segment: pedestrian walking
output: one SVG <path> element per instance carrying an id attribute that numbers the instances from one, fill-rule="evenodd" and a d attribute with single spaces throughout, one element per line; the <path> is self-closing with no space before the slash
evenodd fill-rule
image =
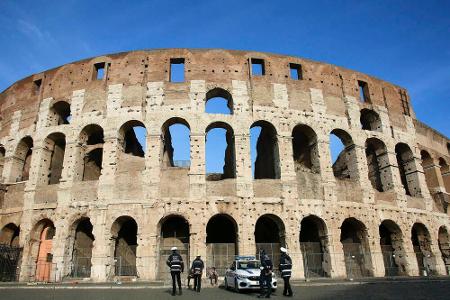
<path id="1" fill-rule="evenodd" d="M 201 280 L 202 274 L 204 267 L 204 263 L 201 259 L 201 255 L 197 255 L 195 260 L 192 263 L 191 270 L 194 276 L 194 291 L 200 292 L 201 288 Z"/>
<path id="2" fill-rule="evenodd" d="M 287 253 L 287 249 L 281 246 L 280 250 L 281 252 L 279 265 L 279 269 L 284 282 L 283 296 L 293 297 L 293 293 L 290 284 L 290 279 L 292 271 L 292 260 L 288 254 Z"/>
<path id="3" fill-rule="evenodd" d="M 270 258 L 265 252 L 266 251 L 262 250 L 260 252 L 261 269 L 260 276 L 260 295 L 258 295 L 258 298 L 269 298 L 271 297 L 272 287 L 272 276 L 273 264 Z"/>
<path id="4" fill-rule="evenodd" d="M 179 294 L 180 295 L 182 294 L 181 281 L 181 275 L 180 273 L 184 272 L 184 265 L 183 260 L 181 256 L 177 251 L 177 247 L 172 247 L 171 249 L 172 253 L 171 254 L 167 260 L 166 264 L 169 266 L 172 279 L 172 295 L 173 297 L 176 293 L 176 283 L 178 284 Z"/>

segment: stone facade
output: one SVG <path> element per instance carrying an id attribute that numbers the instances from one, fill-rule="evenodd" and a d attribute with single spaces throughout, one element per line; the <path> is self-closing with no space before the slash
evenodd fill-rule
<path id="1" fill-rule="evenodd" d="M 103 56 L 72 63 L 28 77 L 15 83 L 0 94 L 1 116 L 0 130 L 2 182 L 0 220 L 1 242 L 23 246 L 20 280 L 61 280 L 67 277 L 89 277 L 94 281 L 109 281 L 115 276 L 137 276 L 141 281 L 161 278 L 166 246 L 179 244 L 187 261 L 201 254 L 209 267 L 215 264 L 211 260 L 226 260 L 231 254 L 213 254 L 222 245 L 234 254 L 254 255 L 261 244 L 286 245 L 294 260 L 294 278 L 304 278 L 308 273 L 335 278 L 355 275 L 348 261 L 354 257 L 361 276 L 389 276 L 386 258 L 391 256 L 396 274 L 417 275 L 424 273 L 446 274 L 445 264 L 449 249 L 448 230 L 450 223 L 447 207 L 450 178 L 449 139 L 416 120 L 405 89 L 355 71 L 294 57 L 247 51 L 169 49 L 128 52 Z M 227 128 L 229 133 L 228 169 L 220 179 L 208 181 L 205 166 L 205 136 L 210 127 Z M 187 125 L 190 133 L 190 165 L 176 167 L 170 156 L 168 126 L 177 123 Z M 146 152 L 140 156 L 140 149 L 125 151 L 128 128 L 137 124 L 146 128 Z M 253 179 L 250 155 L 250 129 L 253 125 L 263 128 L 258 144 L 259 170 Z M 226 97 L 232 113 L 228 115 L 204 113 L 209 96 Z M 346 147 L 333 167 L 329 147 L 331 132 L 340 138 Z M 184 82 L 171 82 L 171 61 L 184 62 Z M 74 274 L 74 259 L 86 257 L 87 275 Z M 39 261 L 51 262 L 52 279 L 37 274 Z M 305 270 L 308 250 L 320 259 L 315 270 Z M 50 256 L 43 260 L 40 254 L 45 240 L 51 240 Z M 252 74 L 252 64 L 262 64 L 262 75 Z M 291 69 L 296 69 L 299 75 L 292 77 Z M 264 238 L 274 232 L 276 237 Z"/>

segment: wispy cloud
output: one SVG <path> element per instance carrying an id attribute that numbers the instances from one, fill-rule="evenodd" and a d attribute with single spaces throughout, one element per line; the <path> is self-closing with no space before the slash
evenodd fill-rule
<path id="1" fill-rule="evenodd" d="M 57 41 L 50 32 L 41 29 L 35 24 L 29 21 L 22 19 L 20 19 L 16 22 L 18 22 L 18 30 L 29 39 L 35 42 L 36 42 L 53 47 L 56 47 L 60 45 Z"/>

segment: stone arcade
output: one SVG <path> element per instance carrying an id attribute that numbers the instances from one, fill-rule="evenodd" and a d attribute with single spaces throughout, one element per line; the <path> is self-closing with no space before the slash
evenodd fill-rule
<path id="1" fill-rule="evenodd" d="M 280 245 L 287 247 L 294 260 L 294 277 L 341 277 L 446 274 L 449 265 L 449 214 L 450 170 L 449 139 L 416 120 L 405 89 L 355 71 L 294 57 L 247 51 L 168 49 L 128 52 L 102 56 L 68 64 L 18 81 L 1 93 L 0 150 L 1 189 L 0 194 L 0 251 L 19 249 L 20 255 L 15 262 L 18 281 L 60 281 L 69 278 L 86 278 L 100 282 L 123 276 L 135 277 L 139 280 L 156 280 L 168 276 L 164 262 L 171 246 L 177 245 L 187 264 L 197 255 L 203 255 L 207 266 L 217 266 L 222 273 L 234 254 L 256 254 L 261 247 L 275 256 Z M 216 128 L 225 131 L 224 172 L 208 174 L 205 167 L 206 137 Z M 170 126 L 182 126 L 190 139 L 190 161 L 176 161 Z M 205 107 L 209 99 L 224 98 L 229 114 L 206 113 Z M 331 163 L 330 135 L 335 135 L 345 146 L 336 161 Z M 252 171 L 250 144 L 253 129 L 257 129 L 255 166 Z M 183 80 L 173 80 L 173 65 L 183 68 Z M 138 142 L 135 127 L 145 132 L 145 147 Z"/>

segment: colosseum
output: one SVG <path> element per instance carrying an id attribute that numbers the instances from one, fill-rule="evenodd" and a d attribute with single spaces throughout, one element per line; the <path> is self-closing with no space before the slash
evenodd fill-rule
<path id="1" fill-rule="evenodd" d="M 124 278 L 132 280 L 154 281 L 167 279 L 166 258 L 172 246 L 177 246 L 187 264 L 200 254 L 208 267 L 216 266 L 222 275 L 235 255 L 254 255 L 264 248 L 276 261 L 280 246 L 287 246 L 294 263 L 293 278 L 300 279 L 317 277 L 340 278 L 445 275 L 450 268 L 449 219 L 448 207 L 450 187 L 450 139 L 416 119 L 407 91 L 401 87 L 355 71 L 296 57 L 257 52 L 214 49 L 164 49 L 126 52 L 86 59 L 32 75 L 13 84 L 1 93 L 0 154 L 1 185 L 0 194 L 0 237 L 1 281 L 59 281 L 79 279 L 101 282 Z M 221 151 L 223 172 L 206 172 L 207 134 L 217 129 L 222 130 L 225 148 Z M 173 126 L 183 128 L 189 142 L 189 160 L 177 160 L 173 154 L 179 151 Z M 337 138 L 343 146 L 336 159 L 332 159 L 331 137 Z M 208 105 L 213 100 L 226 106 L 220 113 L 208 113 Z"/>

